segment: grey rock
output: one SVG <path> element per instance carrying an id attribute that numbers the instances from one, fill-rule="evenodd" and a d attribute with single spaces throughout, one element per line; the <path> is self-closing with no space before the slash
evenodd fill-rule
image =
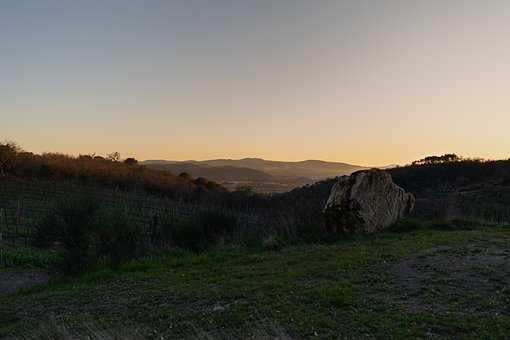
<path id="1" fill-rule="evenodd" d="M 415 197 L 394 183 L 390 174 L 378 169 L 356 172 L 349 176 L 341 176 L 333 187 L 324 210 L 328 231 L 335 233 L 356 233 L 360 232 L 371 233 L 385 229 L 412 211 L 415 203 Z"/>

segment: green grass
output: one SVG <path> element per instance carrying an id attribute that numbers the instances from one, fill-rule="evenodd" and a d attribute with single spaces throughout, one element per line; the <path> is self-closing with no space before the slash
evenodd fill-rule
<path id="1" fill-rule="evenodd" d="M 34 248 L 25 246 L 4 246 L 0 245 L 1 260 L 1 264 L 4 270 L 9 268 L 22 269 L 50 269 L 61 264 L 62 260 L 62 256 L 58 251 Z"/>
<path id="2" fill-rule="evenodd" d="M 144 338 L 238 338 L 257 337 L 263 328 L 262 337 L 283 336 L 302 338 L 425 338 L 433 335 L 445 338 L 505 338 L 510 324 L 510 316 L 506 314 L 475 314 L 462 312 L 461 306 L 474 297 L 462 297 L 446 310 L 429 311 L 421 310 L 413 311 L 398 301 L 402 293 L 396 289 L 387 268 L 407 257 L 433 247 L 448 246 L 457 249 L 474 242 L 494 242 L 505 245 L 510 239 L 510 229 L 501 228 L 471 228 L 467 230 L 440 230 L 420 229 L 404 233 L 393 232 L 370 237 L 363 237 L 326 244 L 296 246 L 277 251 L 237 247 L 216 248 L 199 254 L 176 250 L 124 264 L 117 271 L 102 265 L 78 278 L 55 279 L 47 285 L 0 298 L 0 335 L 35 334 L 49 322 L 77 329 L 84 324 L 92 324 L 114 329 L 127 324 L 143 333 Z M 438 299 L 432 288 L 426 292 L 433 299 Z M 491 300 L 483 297 L 476 297 L 489 304 Z"/>

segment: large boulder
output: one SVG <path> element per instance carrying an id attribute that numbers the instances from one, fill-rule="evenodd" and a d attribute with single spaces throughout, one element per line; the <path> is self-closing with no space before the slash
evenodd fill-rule
<path id="1" fill-rule="evenodd" d="M 393 224 L 413 210 L 415 201 L 415 197 L 394 183 L 390 174 L 378 169 L 356 172 L 349 176 L 341 176 L 332 189 L 324 211 L 328 231 L 335 233 L 355 233 L 359 232 L 370 233 L 382 230 Z"/>

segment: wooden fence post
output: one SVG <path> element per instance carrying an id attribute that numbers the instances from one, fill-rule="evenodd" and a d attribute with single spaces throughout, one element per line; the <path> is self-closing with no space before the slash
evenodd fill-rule
<path id="1" fill-rule="evenodd" d="M 15 225 L 19 225 L 21 224 L 22 206 L 22 201 L 19 199 L 18 198 L 17 204 L 15 220 Z"/>
<path id="2" fill-rule="evenodd" d="M 3 236 L 4 230 L 3 225 L 0 220 L 0 245 L 1 245 L 3 240 Z M 0 219 L 2 218 L 2 214 L 3 210 L 2 208 L 0 211 Z"/>
<path id="3" fill-rule="evenodd" d="M 5 207 L 3 210 L 3 214 L 4 222 L 6 230 L 6 238 L 8 238 L 9 236 L 13 237 L 12 236 L 13 235 L 9 235 L 10 230 L 8 221 L 7 210 Z M 15 245 L 15 241 L 14 238 L 12 238 L 13 245 Z"/>
<path id="4" fill-rule="evenodd" d="M 4 267 L 3 266 L 3 234 L 3 230 L 1 222 L 0 225 L 0 268 Z M 1 216 L 1 212 L 0 214 Z"/>

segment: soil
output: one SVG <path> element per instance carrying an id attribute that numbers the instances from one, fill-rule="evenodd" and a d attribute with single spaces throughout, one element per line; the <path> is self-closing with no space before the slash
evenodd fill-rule
<path id="1" fill-rule="evenodd" d="M 481 240 L 458 248 L 442 247 L 435 247 L 406 258 L 387 269 L 390 277 L 391 302 L 399 304 L 414 312 L 424 311 L 438 313 L 455 313 L 480 315 L 510 315 L 510 247 L 498 240 Z"/>

